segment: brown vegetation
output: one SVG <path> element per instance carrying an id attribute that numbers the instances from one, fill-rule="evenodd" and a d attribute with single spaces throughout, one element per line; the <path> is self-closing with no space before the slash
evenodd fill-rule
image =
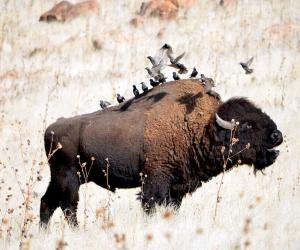
<path id="1" fill-rule="evenodd" d="M 99 9 L 98 3 L 94 0 L 90 0 L 82 2 L 75 4 L 73 4 L 67 1 L 62 1 L 55 5 L 54 6 L 53 8 L 41 15 L 39 21 L 47 21 L 45 22 L 57 21 L 62 22 L 69 21 L 79 16 L 89 13 L 98 13 Z"/>

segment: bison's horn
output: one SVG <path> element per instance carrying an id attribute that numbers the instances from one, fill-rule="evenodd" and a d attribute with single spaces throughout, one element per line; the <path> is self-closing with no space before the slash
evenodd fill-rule
<path id="1" fill-rule="evenodd" d="M 216 112 L 216 121 L 219 126 L 225 129 L 227 129 L 231 130 L 235 127 L 235 123 L 234 118 L 231 122 L 227 121 L 224 120 L 220 118 L 218 114 Z"/>

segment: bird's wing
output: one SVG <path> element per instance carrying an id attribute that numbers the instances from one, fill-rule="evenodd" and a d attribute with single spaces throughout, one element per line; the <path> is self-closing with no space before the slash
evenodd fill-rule
<path id="1" fill-rule="evenodd" d="M 173 63 L 174 61 L 174 57 L 173 59 L 172 53 L 167 51 L 167 54 L 166 52 L 168 59 L 169 57 L 170 62 Z"/>
<path id="2" fill-rule="evenodd" d="M 247 64 L 243 62 L 238 63 L 244 68 L 247 68 Z"/>
<path id="3" fill-rule="evenodd" d="M 162 47 L 156 54 L 153 59 L 154 59 L 155 63 L 155 65 L 161 65 L 166 64 L 167 59 L 166 56 L 167 54 L 168 56 L 169 51 L 172 51 L 171 47 L 170 49 L 165 49 Z"/>
<path id="4" fill-rule="evenodd" d="M 248 67 L 252 64 L 254 57 L 251 57 L 246 63 L 246 64 Z"/>
<path id="5" fill-rule="evenodd" d="M 156 64 L 155 59 L 151 56 L 146 57 L 149 59 L 152 65 L 155 65 Z"/>
<path id="6" fill-rule="evenodd" d="M 156 65 L 151 68 L 152 73 L 155 74 L 159 74 L 162 69 L 166 67 L 166 62 L 162 60 L 163 61 L 161 61 Z"/>
<path id="7" fill-rule="evenodd" d="M 178 62 L 184 57 L 185 53 L 186 52 L 184 52 L 173 60 L 176 62 Z"/>
<path id="8" fill-rule="evenodd" d="M 180 74 L 184 74 L 188 73 L 188 70 L 185 68 L 180 68 L 178 72 Z"/>
<path id="9" fill-rule="evenodd" d="M 152 71 L 151 69 L 150 71 L 150 69 L 146 67 L 147 68 L 145 68 L 148 73 L 152 78 L 154 75 Z"/>
<path id="10" fill-rule="evenodd" d="M 176 64 L 169 64 L 168 66 L 178 69 L 179 69 L 178 65 Z"/>

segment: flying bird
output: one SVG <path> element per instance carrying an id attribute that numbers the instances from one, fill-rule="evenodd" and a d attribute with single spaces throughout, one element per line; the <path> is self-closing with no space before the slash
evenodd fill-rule
<path id="1" fill-rule="evenodd" d="M 153 56 L 149 56 L 148 55 L 147 60 L 148 58 L 153 66 L 157 65 L 155 58 L 151 57 Z"/>
<path id="2" fill-rule="evenodd" d="M 246 62 L 240 62 L 240 64 L 245 71 L 245 74 L 249 74 L 253 73 L 253 69 L 252 69 L 248 67 L 252 64 L 254 57 L 252 57 Z"/>
<path id="3" fill-rule="evenodd" d="M 166 53 L 169 59 L 171 64 L 168 66 L 173 67 L 179 70 L 178 73 L 180 74 L 184 74 L 188 72 L 187 68 L 182 63 L 178 62 L 184 57 L 185 53 L 186 52 L 184 52 L 178 56 L 177 57 L 173 57 L 173 51 L 171 47 L 172 46 L 167 45 Z"/>
<path id="4" fill-rule="evenodd" d="M 180 77 L 175 73 L 177 72 L 173 72 L 173 78 L 176 82 L 176 80 L 180 80 Z"/>
<path id="5" fill-rule="evenodd" d="M 119 94 L 117 94 L 117 99 L 118 103 L 123 103 L 125 100 L 125 98 Z"/>
<path id="6" fill-rule="evenodd" d="M 190 76 L 190 78 L 195 78 L 197 76 L 198 72 L 196 68 L 194 67 L 192 72 Z"/>
<path id="7" fill-rule="evenodd" d="M 171 64 L 175 64 L 179 63 L 180 60 L 184 57 L 185 53 L 186 52 L 184 52 L 175 58 L 173 58 L 172 53 L 169 52 L 169 49 L 167 52 L 167 55 L 170 60 Z"/>
<path id="8" fill-rule="evenodd" d="M 155 81 L 152 79 L 150 79 L 150 85 L 153 87 L 157 86 L 161 83 L 159 81 Z"/>
<path id="9" fill-rule="evenodd" d="M 158 74 L 159 74 L 162 69 L 167 65 L 166 58 L 166 52 L 172 48 L 168 45 L 166 44 L 162 46 L 156 54 L 155 56 L 149 56 L 147 57 L 150 61 L 152 65 L 152 67 L 151 69 L 147 68 L 146 69 L 151 77 L 153 77 Z"/>
<path id="10" fill-rule="evenodd" d="M 171 64 L 168 66 L 173 67 L 177 69 L 179 74 L 186 74 L 188 71 L 186 67 L 186 66 L 181 63 L 177 62 L 176 64 Z"/>
<path id="11" fill-rule="evenodd" d="M 133 93 L 135 97 L 138 97 L 139 96 L 139 92 L 136 86 L 137 85 L 133 85 Z"/>
<path id="12" fill-rule="evenodd" d="M 151 77 L 155 77 L 157 75 L 148 67 L 145 68 L 148 73 Z"/>
<path id="13" fill-rule="evenodd" d="M 100 100 L 100 106 L 103 110 L 104 109 L 108 108 L 111 104 L 110 102 L 106 101 Z"/>
<path id="14" fill-rule="evenodd" d="M 147 92 L 148 90 L 148 89 L 147 85 L 143 82 L 139 83 L 143 86 L 142 87 L 143 92 Z"/>
<path id="15" fill-rule="evenodd" d="M 172 48 L 169 44 L 165 43 L 162 47 L 164 49 L 168 50 L 172 52 Z"/>

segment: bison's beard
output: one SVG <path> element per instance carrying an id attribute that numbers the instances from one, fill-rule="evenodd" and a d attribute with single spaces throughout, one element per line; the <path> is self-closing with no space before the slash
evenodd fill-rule
<path id="1" fill-rule="evenodd" d="M 271 149 L 263 149 L 258 152 L 256 161 L 254 165 L 254 173 L 256 174 L 257 171 L 261 171 L 263 174 L 263 170 L 267 167 L 273 164 L 277 158 L 279 154 L 279 150 Z"/>

